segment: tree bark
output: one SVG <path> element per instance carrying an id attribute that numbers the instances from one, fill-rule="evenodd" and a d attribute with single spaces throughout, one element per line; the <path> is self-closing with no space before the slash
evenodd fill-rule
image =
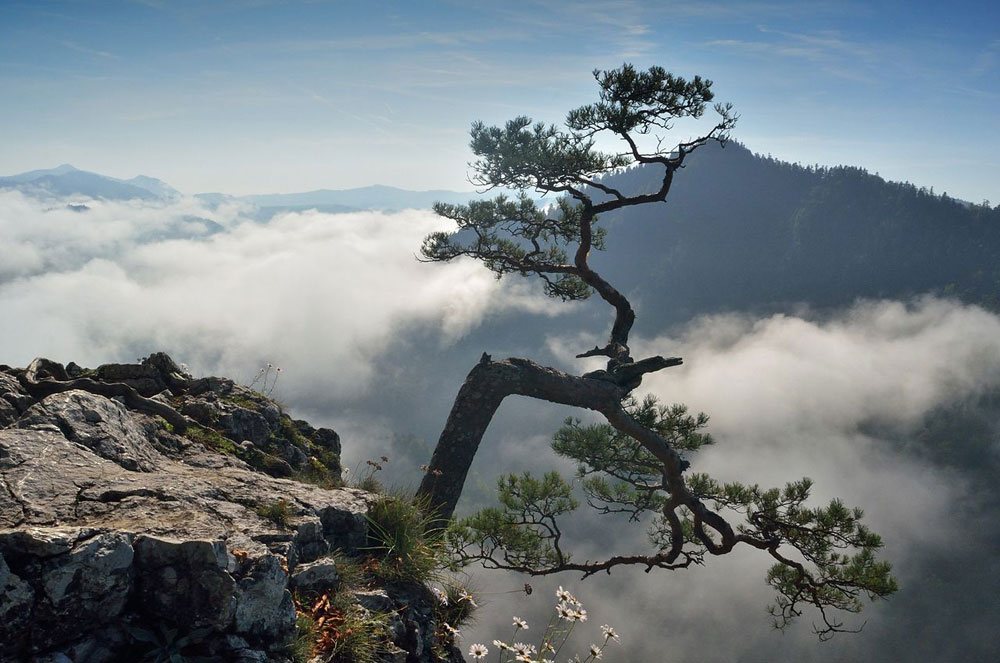
<path id="1" fill-rule="evenodd" d="M 426 502 L 432 513 L 442 520 L 452 517 L 469 470 L 484 434 L 503 399 L 510 395 L 520 395 L 601 412 L 614 427 L 642 428 L 623 409 L 621 403 L 629 390 L 610 379 L 576 376 L 520 358 L 493 361 L 486 355 L 469 373 L 457 396 L 417 493 L 417 498 Z M 680 457 L 658 435 L 646 433 L 640 441 L 664 463 L 671 475 L 680 476 Z"/>

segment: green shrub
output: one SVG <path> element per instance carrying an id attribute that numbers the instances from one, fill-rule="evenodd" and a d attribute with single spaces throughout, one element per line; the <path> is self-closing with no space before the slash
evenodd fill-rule
<path id="1" fill-rule="evenodd" d="M 284 499 L 280 499 L 270 504 L 260 506 L 256 508 L 256 513 L 262 517 L 271 521 L 283 528 L 287 526 L 292 515 L 290 505 L 288 501 Z"/>
<path id="2" fill-rule="evenodd" d="M 366 516 L 369 526 L 368 542 L 364 549 L 372 558 L 375 563 L 370 566 L 374 576 L 386 582 L 405 582 L 424 583 L 433 578 L 445 561 L 443 530 L 433 528 L 435 519 L 433 514 L 429 515 L 409 498 L 399 495 L 387 495 L 379 498 L 370 508 Z"/>

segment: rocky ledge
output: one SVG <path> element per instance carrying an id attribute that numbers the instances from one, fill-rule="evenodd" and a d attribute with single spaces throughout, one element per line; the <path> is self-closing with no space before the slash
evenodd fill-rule
<path id="1" fill-rule="evenodd" d="M 131 660 L 291 661 L 296 627 L 296 598 L 335 594 L 338 584 L 337 555 L 348 556 L 366 545 L 368 509 L 377 496 L 341 485 L 338 434 L 289 418 L 271 399 L 224 378 L 192 378 L 162 352 L 134 364 L 111 364 L 92 370 L 38 359 L 25 370 L 0 365 L 0 660 L 96 663 Z M 433 599 L 421 585 L 358 590 L 354 602 L 387 616 L 389 645 L 380 647 L 382 659 L 415 662 L 435 660 Z M 460 659 L 450 647 L 448 657 Z"/>

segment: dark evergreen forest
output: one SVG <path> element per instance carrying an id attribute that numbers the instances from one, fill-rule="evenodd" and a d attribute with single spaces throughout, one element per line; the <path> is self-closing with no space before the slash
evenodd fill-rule
<path id="1" fill-rule="evenodd" d="M 857 298 L 903 299 L 926 293 L 950 296 L 994 310 L 1000 306 L 1000 207 L 962 202 L 913 185 L 889 182 L 860 168 L 804 166 L 754 154 L 740 144 L 730 143 L 724 148 L 712 143 L 693 154 L 677 176 L 667 204 L 632 207 L 603 218 L 609 231 L 607 252 L 594 259 L 616 282 L 640 284 L 637 293 L 646 304 L 639 321 L 657 327 L 708 312 L 724 310 L 786 310 L 789 304 L 806 303 L 815 308 L 849 305 Z M 656 172 L 635 168 L 606 178 L 617 188 L 629 193 L 654 189 Z"/>

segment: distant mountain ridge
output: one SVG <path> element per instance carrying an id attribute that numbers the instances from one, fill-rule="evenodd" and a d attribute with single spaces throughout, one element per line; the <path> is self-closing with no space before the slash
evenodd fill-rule
<path id="1" fill-rule="evenodd" d="M 476 197 L 477 193 L 442 190 L 416 191 L 381 185 L 347 189 L 323 189 L 306 192 L 260 194 L 236 196 L 220 193 L 201 193 L 194 196 L 213 207 L 228 202 L 248 203 L 257 208 L 256 218 L 265 220 L 280 212 L 316 209 L 321 212 L 334 213 L 368 210 L 398 211 L 404 209 L 426 209 L 436 202 L 460 203 Z M 159 179 L 143 175 L 125 180 L 78 169 L 67 163 L 54 168 L 36 170 L 0 178 L 0 189 L 16 189 L 30 196 L 43 198 L 77 196 L 109 200 L 173 200 L 183 196 L 181 192 Z"/>
<path id="2" fill-rule="evenodd" d="M 180 192 L 158 179 L 142 175 L 125 180 L 78 169 L 67 163 L 54 168 L 37 170 L 0 178 L 0 189 L 16 189 L 35 197 L 62 197 L 80 195 L 97 199 L 120 200 L 140 199 L 145 200 L 180 198 Z"/>

